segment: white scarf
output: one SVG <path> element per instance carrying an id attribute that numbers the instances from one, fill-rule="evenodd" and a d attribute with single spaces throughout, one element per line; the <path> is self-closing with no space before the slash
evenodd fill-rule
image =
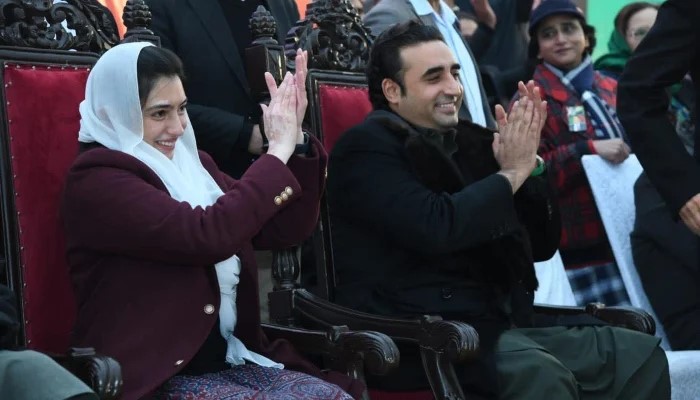
<path id="1" fill-rule="evenodd" d="M 173 199 L 187 203 L 193 208 L 200 207 L 205 208 L 214 204 L 223 192 L 203 166 L 199 158 L 194 133 L 189 120 L 182 136 L 177 140 L 172 160 L 143 140 L 143 123 L 141 106 L 138 93 L 137 62 L 141 49 L 152 44 L 140 42 L 118 45 L 103 54 L 90 73 L 87 82 L 85 99 L 80 105 L 81 124 L 78 141 L 86 143 L 96 142 L 112 150 L 117 150 L 133 156 L 148 166 L 162 180 Z M 227 340 L 226 362 L 235 365 L 242 365 L 246 360 L 267 367 L 284 368 L 282 365 L 250 351 L 233 334 L 237 321 L 236 300 L 237 287 L 241 266 L 240 260 L 235 254 L 215 264 L 221 295 L 219 314 L 221 335 Z"/>

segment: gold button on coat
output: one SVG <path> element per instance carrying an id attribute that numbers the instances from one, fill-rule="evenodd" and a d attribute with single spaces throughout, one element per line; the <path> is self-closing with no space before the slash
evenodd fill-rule
<path id="1" fill-rule="evenodd" d="M 288 196 L 290 196 L 294 194 L 293 189 L 289 186 L 287 186 L 284 191 Z"/>
<path id="2" fill-rule="evenodd" d="M 177 360 L 174 365 L 177 366 L 178 366 L 184 363 L 184 360 Z"/>
<path id="3" fill-rule="evenodd" d="M 208 304 L 204 306 L 204 310 L 205 314 L 209 314 L 209 315 L 214 313 L 215 309 L 214 305 Z"/>
<path id="4" fill-rule="evenodd" d="M 274 199 L 274 203 L 279 206 L 280 205 L 281 205 L 283 201 L 281 197 L 280 196 L 276 196 Z"/>

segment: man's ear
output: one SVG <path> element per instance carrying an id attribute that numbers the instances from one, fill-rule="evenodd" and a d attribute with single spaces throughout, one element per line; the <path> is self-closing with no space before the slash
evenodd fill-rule
<path id="1" fill-rule="evenodd" d="M 385 78 L 382 82 L 382 87 L 383 93 L 389 104 L 394 104 L 398 103 L 401 96 L 401 89 L 399 85 L 393 79 Z"/>

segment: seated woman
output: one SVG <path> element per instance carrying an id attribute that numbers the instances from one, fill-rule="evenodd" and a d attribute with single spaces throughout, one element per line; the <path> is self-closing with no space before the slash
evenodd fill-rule
<path id="1" fill-rule="evenodd" d="M 225 399 L 261 398 L 268 399 L 351 399 L 341 388 L 317 378 L 321 372 L 298 355 L 286 341 L 269 342 L 262 332 L 259 318 L 257 270 L 252 249 L 284 248 L 304 240 L 315 228 L 327 157 L 319 143 L 301 132 L 300 122 L 306 107 L 305 77 L 306 53 L 297 53 L 297 76 L 287 74 L 278 89 L 270 75 L 266 75 L 272 102 L 262 110 L 269 148 L 238 181 L 221 173 L 209 156 L 198 151 L 186 109 L 187 101 L 182 84 L 182 63 L 172 52 L 142 43 L 118 45 L 101 56 L 88 78 L 85 100 L 80 104 L 81 124 L 79 139 L 83 150 L 68 173 L 62 207 L 71 275 L 77 297 L 78 315 L 73 334 L 74 345 L 89 345 L 121 362 L 124 379 L 123 399 L 170 398 Z M 364 390 L 360 383 L 338 373 L 337 382 L 358 396 Z M 289 370 L 302 370 L 317 377 Z"/>
<path id="2" fill-rule="evenodd" d="M 544 159 L 557 192 L 562 224 L 560 252 L 578 304 L 582 305 L 592 302 L 600 302 L 610 305 L 628 304 L 627 295 L 612 253 L 581 162 L 581 155 L 598 154 L 610 162 L 620 163 L 628 157 L 630 150 L 624 139 L 624 132 L 615 112 L 616 81 L 593 71 L 590 55 L 593 37 L 580 10 L 570 0 L 547 0 L 533 11 L 529 28 L 531 39 L 529 52 L 531 57 L 539 60 L 532 79 L 540 87 L 548 106 L 547 120 L 541 134 L 539 153 Z"/>

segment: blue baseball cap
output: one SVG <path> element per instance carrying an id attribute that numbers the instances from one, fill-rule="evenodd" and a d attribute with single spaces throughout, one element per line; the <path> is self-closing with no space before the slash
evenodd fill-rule
<path id="1" fill-rule="evenodd" d="M 546 18 L 553 15 L 559 15 L 564 14 L 571 15 L 580 19 L 582 23 L 582 25 L 585 24 L 585 17 L 579 10 L 574 3 L 569 0 L 543 0 L 537 8 L 532 11 L 529 23 L 529 33 L 532 38 L 538 25 L 541 22 Z"/>

